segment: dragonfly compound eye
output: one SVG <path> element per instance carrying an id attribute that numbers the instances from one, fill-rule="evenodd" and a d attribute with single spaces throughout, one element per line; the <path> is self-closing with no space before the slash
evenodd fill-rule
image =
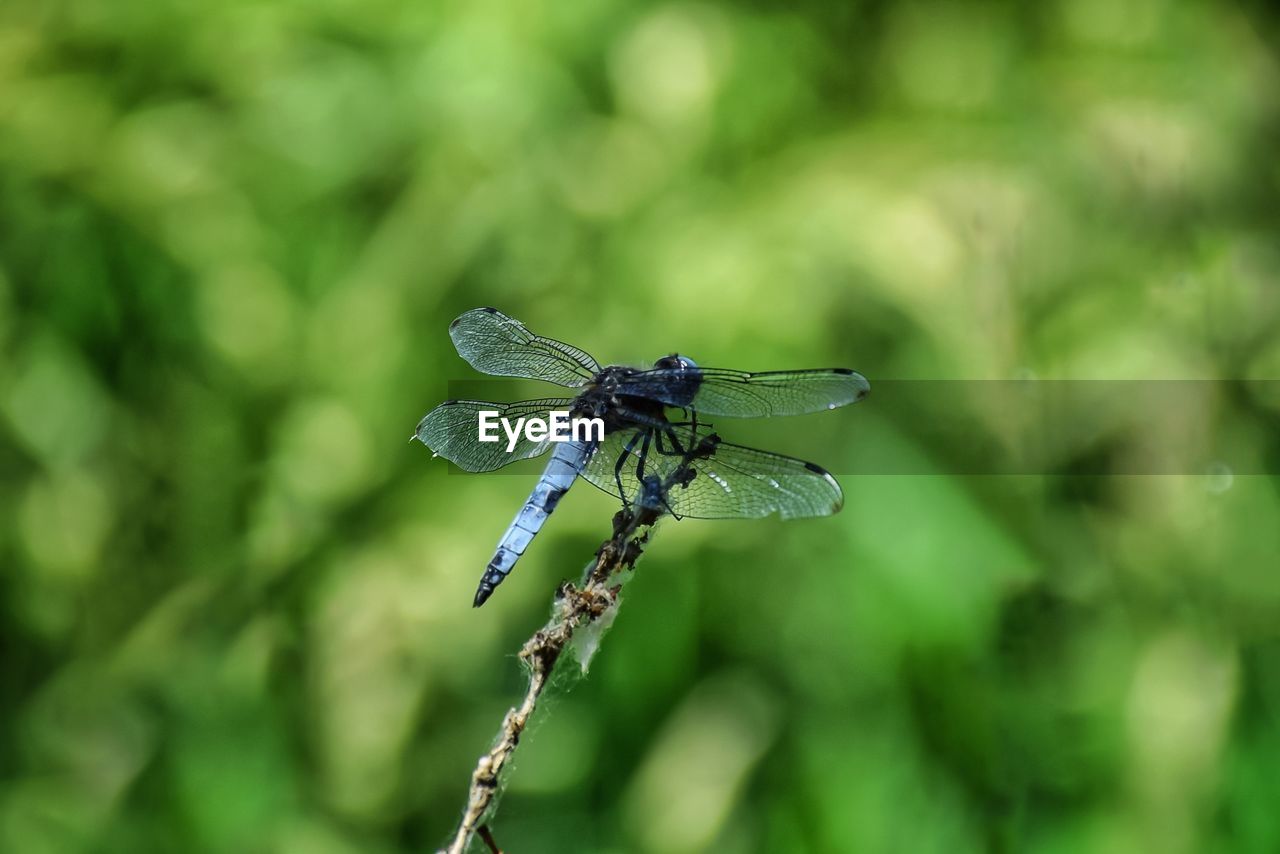
<path id="1" fill-rule="evenodd" d="M 682 355 L 673 353 L 656 361 L 654 367 L 660 369 L 697 370 L 698 366 L 692 359 Z"/>

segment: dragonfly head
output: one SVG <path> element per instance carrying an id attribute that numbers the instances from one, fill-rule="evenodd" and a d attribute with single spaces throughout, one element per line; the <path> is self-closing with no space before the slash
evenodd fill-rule
<path id="1" fill-rule="evenodd" d="M 658 369 L 674 369 L 697 370 L 698 366 L 691 358 L 674 353 L 656 361 L 654 367 Z"/>

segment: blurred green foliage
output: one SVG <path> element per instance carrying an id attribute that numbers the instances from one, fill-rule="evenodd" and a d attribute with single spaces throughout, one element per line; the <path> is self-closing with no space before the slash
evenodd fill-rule
<path id="1" fill-rule="evenodd" d="M 1046 3 L 491 3 L 4 0 L 0 23 L 0 850 L 31 854 L 68 851 L 361 852 L 432 850 L 456 821 L 472 766 L 522 685 L 514 651 L 541 621 L 558 580 L 576 575 L 608 529 L 611 500 L 578 487 L 489 606 L 473 612 L 470 595 L 492 548 L 531 483 L 527 477 L 455 476 L 407 438 L 418 418 L 471 372 L 452 352 L 445 326 L 460 310 L 490 304 L 612 362 L 643 362 L 679 348 L 705 363 L 756 369 L 846 364 L 872 378 L 1280 378 L 1280 72 L 1276 20 L 1256 6 L 1161 0 L 1056 0 Z M 1280 588 L 1275 477 L 1077 477 L 1070 475 L 990 478 L 948 476 L 948 460 L 965 451 L 875 411 L 875 397 L 838 418 L 847 444 L 934 467 L 937 476 L 844 477 L 847 505 L 837 518 L 793 523 L 664 523 L 588 679 L 557 700 L 522 749 L 494 830 L 510 851 L 1280 851 Z M 1204 407 L 1187 442 L 1228 443 L 1245 458 L 1280 461 L 1280 401 L 1241 392 Z M 988 412 L 978 426 L 998 440 L 1018 413 Z"/>

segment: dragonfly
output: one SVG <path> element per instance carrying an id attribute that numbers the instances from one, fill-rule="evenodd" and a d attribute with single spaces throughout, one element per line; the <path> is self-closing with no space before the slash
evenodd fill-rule
<path id="1" fill-rule="evenodd" d="M 864 376 L 848 368 L 755 372 L 698 366 L 692 359 L 676 353 L 660 358 L 649 368 L 600 364 L 584 350 L 531 332 L 522 323 L 491 307 L 465 311 L 449 325 L 449 334 L 458 354 L 476 370 L 489 375 L 544 381 L 574 390 L 574 396 L 507 403 L 459 399 L 445 401 L 421 419 L 412 438 L 467 472 L 489 472 L 516 461 L 541 456 L 555 445 L 543 473 L 502 537 L 479 582 L 472 605 L 479 608 L 507 577 L 566 492 L 579 477 L 623 501 L 624 507 L 682 518 L 761 518 L 776 514 L 785 519 L 832 515 L 841 509 L 844 496 L 834 476 L 816 464 L 775 453 L 725 442 L 711 430 L 707 417 L 751 418 L 796 415 L 835 409 L 865 399 L 871 387 Z M 604 434 L 558 441 L 526 432 L 508 442 L 480 441 L 481 413 L 496 413 L 510 423 L 566 411 L 578 418 L 600 418 Z"/>

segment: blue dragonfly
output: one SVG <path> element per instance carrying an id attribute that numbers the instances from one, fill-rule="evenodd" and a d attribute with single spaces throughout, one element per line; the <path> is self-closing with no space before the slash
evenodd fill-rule
<path id="1" fill-rule="evenodd" d="M 676 518 L 761 518 L 777 513 L 783 518 L 826 516 L 840 511 L 844 499 L 837 481 L 825 469 L 806 461 L 721 441 L 703 420 L 706 416 L 747 418 L 795 415 L 833 409 L 864 399 L 870 385 L 860 373 L 844 368 L 763 372 L 701 367 L 678 353 L 658 359 L 650 369 L 615 365 L 604 367 L 584 351 L 562 342 L 533 334 L 522 323 L 491 307 L 464 312 L 448 328 L 458 355 L 484 374 L 544 381 L 575 390 L 577 396 L 506 403 L 449 399 L 420 420 L 413 438 L 468 472 L 491 471 L 518 460 L 540 456 L 556 445 L 540 479 L 499 542 L 477 588 L 473 605 L 479 608 L 506 577 L 577 477 L 621 499 L 625 507 L 668 513 Z M 511 423 L 534 418 L 548 420 L 554 411 L 601 420 L 604 434 L 558 441 L 525 432 L 506 441 L 480 441 L 481 413 L 493 413 Z"/>

